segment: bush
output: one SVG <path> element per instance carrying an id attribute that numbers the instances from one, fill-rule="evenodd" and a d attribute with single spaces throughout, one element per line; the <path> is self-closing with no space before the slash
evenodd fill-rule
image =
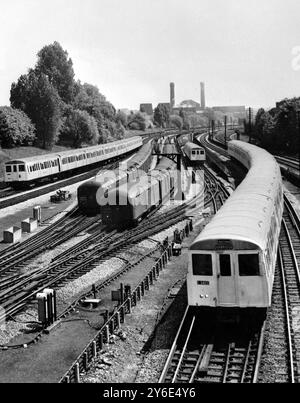
<path id="1" fill-rule="evenodd" d="M 6 147 L 8 148 L 16 146 L 29 145 L 33 143 L 36 137 L 35 134 L 35 127 L 29 118 L 25 113 L 20 110 L 4 106 L 6 107 L 0 107 L 0 140 L 2 147 Z"/>

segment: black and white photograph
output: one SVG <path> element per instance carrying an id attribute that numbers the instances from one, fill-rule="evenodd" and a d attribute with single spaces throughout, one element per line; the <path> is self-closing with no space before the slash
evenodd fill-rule
<path id="1" fill-rule="evenodd" d="M 0 384 L 82 384 L 97 399 L 125 400 L 157 399 L 201 399 L 205 384 L 240 383 L 300 383 L 300 6 L 299 0 L 186 0 L 0 0 L 0 295 Z"/>

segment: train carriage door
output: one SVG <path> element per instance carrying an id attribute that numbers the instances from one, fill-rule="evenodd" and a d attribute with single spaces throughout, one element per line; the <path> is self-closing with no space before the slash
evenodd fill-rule
<path id="1" fill-rule="evenodd" d="M 60 156 L 57 158 L 57 160 L 58 172 L 62 172 L 63 169 L 62 164 L 62 160 Z"/>
<path id="2" fill-rule="evenodd" d="M 218 282 L 218 305 L 223 306 L 235 306 L 237 302 L 236 289 L 236 280 L 234 263 L 235 263 L 234 259 L 234 255 L 227 252 L 228 253 L 217 253 L 217 267 L 218 273 L 217 275 L 218 279 L 217 284 Z"/>

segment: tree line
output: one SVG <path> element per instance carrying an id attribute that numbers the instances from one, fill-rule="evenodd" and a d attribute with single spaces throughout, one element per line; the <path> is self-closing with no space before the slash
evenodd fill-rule
<path id="1" fill-rule="evenodd" d="M 182 109 L 178 114 L 171 114 L 170 109 L 166 104 L 158 104 L 151 119 L 141 112 L 132 112 L 128 114 L 116 109 L 99 90 L 95 85 L 75 80 L 75 76 L 72 59 L 57 41 L 44 47 L 37 53 L 37 61 L 34 67 L 29 69 L 27 73 L 20 76 L 16 82 L 12 83 L 10 94 L 10 106 L 0 107 L 0 144 L 4 147 L 11 147 L 23 145 L 32 145 L 49 150 L 57 143 L 74 147 L 99 144 L 124 138 L 127 130 L 144 130 L 149 127 L 188 129 L 196 126 L 207 125 L 207 117 L 188 114 Z"/>
<path id="2" fill-rule="evenodd" d="M 38 52 L 36 65 L 25 74 L 21 75 L 17 81 L 11 85 L 10 98 L 11 107 L 0 107 L 0 141 L 3 147 L 33 144 L 39 147 L 51 150 L 54 144 L 58 142 L 76 147 L 83 145 L 91 145 L 103 143 L 125 137 L 125 128 L 145 130 L 145 120 L 140 113 L 132 113 L 128 118 L 122 111 L 117 111 L 96 86 L 76 80 L 72 61 L 68 54 L 57 41 L 44 47 Z"/>
<path id="3" fill-rule="evenodd" d="M 281 153 L 294 154 L 299 151 L 300 135 L 300 98 L 293 98 L 289 99 L 285 99 L 277 103 L 276 107 L 268 111 L 262 108 L 257 111 L 253 126 L 249 127 L 249 122 L 246 123 L 245 128 L 246 133 L 250 135 L 257 144 L 270 151 L 276 153 Z"/>

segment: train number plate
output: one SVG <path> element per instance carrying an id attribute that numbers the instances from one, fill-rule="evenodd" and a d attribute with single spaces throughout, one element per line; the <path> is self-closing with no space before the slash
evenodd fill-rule
<path id="1" fill-rule="evenodd" d="M 200 285 L 209 286 L 210 284 L 210 282 L 208 281 L 198 281 L 197 284 Z"/>

